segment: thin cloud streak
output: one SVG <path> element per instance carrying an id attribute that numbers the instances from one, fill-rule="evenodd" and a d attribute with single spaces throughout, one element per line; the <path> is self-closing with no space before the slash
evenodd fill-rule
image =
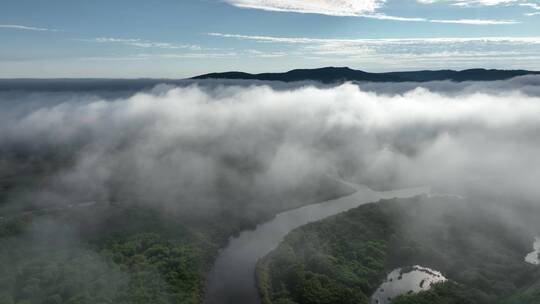
<path id="1" fill-rule="evenodd" d="M 360 1 L 348 0 L 339 1 L 321 0 L 297 1 L 269 0 L 226 0 L 224 1 L 236 7 L 269 11 L 286 12 L 309 14 L 316 14 L 343 17 L 359 17 L 371 19 L 393 21 L 416 22 L 423 22 L 453 24 L 480 25 L 507 25 L 521 23 L 514 20 L 480 19 L 432 19 L 420 17 L 411 17 L 395 16 L 377 12 L 386 2 L 385 0 L 364 0 Z M 489 1 L 478 1 L 481 2 L 511 2 L 514 0 L 491 0 Z M 427 4 L 436 2 L 431 0 L 419 1 L 421 3 Z M 461 3 L 466 1 L 458 1 Z"/>
<path id="2" fill-rule="evenodd" d="M 477 25 L 508 25 L 517 24 L 521 23 L 521 22 L 514 20 L 502 20 L 480 19 L 455 19 L 457 20 L 449 19 L 448 20 L 442 19 L 435 19 L 431 20 L 428 20 L 428 22 L 435 23 L 458 24 Z"/>
<path id="3" fill-rule="evenodd" d="M 212 59 L 235 58 L 239 56 L 254 58 L 274 58 L 283 57 L 288 54 L 284 52 L 265 52 L 257 50 L 253 50 L 246 50 L 225 52 L 197 53 L 193 52 L 189 53 L 176 53 L 154 54 L 138 54 L 130 56 L 105 56 L 83 57 L 77 59 L 85 61 L 134 61 L 157 60 L 191 59 Z"/>
<path id="4" fill-rule="evenodd" d="M 531 8 L 535 10 L 540 10 L 540 4 L 533 3 L 527 2 L 529 3 L 521 3 L 520 6 L 527 7 Z"/>
<path id="5" fill-rule="evenodd" d="M 406 17 L 394 16 L 383 14 L 377 13 L 379 14 L 368 14 L 358 15 L 358 17 L 381 20 L 399 21 L 410 22 L 420 22 L 437 23 L 454 24 L 477 25 L 505 25 L 518 24 L 522 22 L 514 20 L 483 19 L 430 19 L 415 17 Z"/>
<path id="6" fill-rule="evenodd" d="M 528 2 L 526 3 L 521 3 L 520 6 L 529 8 L 535 11 L 530 13 L 525 13 L 525 16 L 529 16 L 528 17 L 540 15 L 540 4 Z"/>
<path id="7" fill-rule="evenodd" d="M 289 47 L 288 56 L 321 62 L 339 62 L 363 66 L 368 66 L 373 62 L 399 62 L 399 66 L 409 67 L 412 63 L 416 64 L 413 68 L 419 68 L 428 66 L 433 67 L 435 62 L 440 62 L 440 66 L 451 65 L 458 62 L 468 61 L 467 66 L 476 66 L 495 62 L 499 63 L 502 58 L 507 61 L 514 61 L 515 66 L 523 67 L 526 63 L 537 59 L 540 52 L 540 36 L 532 37 L 476 37 L 472 38 L 460 37 L 430 38 L 400 38 L 378 39 L 335 39 L 296 37 L 257 36 L 219 33 L 210 33 L 207 35 L 227 39 L 248 40 L 263 44 L 279 44 Z M 530 68 L 535 65 L 528 65 Z"/>
<path id="8" fill-rule="evenodd" d="M 90 39 L 78 39 L 81 41 L 94 43 L 98 43 L 107 44 L 107 43 L 114 44 L 121 44 L 134 47 L 143 48 L 171 49 L 180 49 L 199 50 L 203 50 L 203 48 L 197 45 L 189 44 L 180 44 L 165 42 L 158 42 L 145 40 L 137 38 L 123 38 L 101 37 Z"/>
<path id="9" fill-rule="evenodd" d="M 226 0 L 224 1 L 236 7 L 272 11 L 303 13 L 328 15 L 335 16 L 357 16 L 366 13 L 370 13 L 374 12 L 386 2 L 385 0 L 343 0 L 339 1 L 325 0 L 297 0 L 293 1 L 275 0 Z"/>
<path id="10" fill-rule="evenodd" d="M 371 39 L 345 39 L 323 38 L 289 37 L 262 36 L 252 35 L 231 34 L 221 33 L 207 33 L 211 36 L 226 38 L 233 38 L 245 40 L 252 40 L 260 42 L 272 42 L 294 44 L 301 44 L 324 43 L 332 42 L 337 43 L 353 43 L 373 45 L 392 44 L 405 44 L 428 43 L 432 43 L 439 44 L 443 43 L 448 44 L 470 42 L 501 43 L 540 44 L 540 36 L 526 37 L 468 37 L 423 38 L 393 38 Z"/>
<path id="11" fill-rule="evenodd" d="M 540 10 L 540 4 L 526 0 L 417 0 L 417 2 L 423 4 L 448 3 L 454 6 L 457 6 L 465 8 L 472 7 L 487 6 L 487 7 L 504 5 L 505 6 L 517 6 L 526 7 L 535 10 Z M 526 13 L 525 12 L 524 16 L 534 16 L 540 14 L 536 12 Z"/>
<path id="12" fill-rule="evenodd" d="M 449 3 L 452 5 L 465 7 L 478 6 L 488 6 L 507 5 L 516 3 L 521 1 L 519 0 L 418 0 L 419 3 L 426 4 L 431 4 L 444 2 Z"/>
<path id="13" fill-rule="evenodd" d="M 27 26 L 10 24 L 0 24 L 0 28 L 5 29 L 23 30 L 30 31 L 43 31 L 52 32 L 56 32 L 59 30 L 53 29 Z"/>

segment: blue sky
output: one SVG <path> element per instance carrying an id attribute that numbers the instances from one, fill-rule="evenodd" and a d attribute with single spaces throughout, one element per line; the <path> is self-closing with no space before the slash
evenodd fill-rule
<path id="1" fill-rule="evenodd" d="M 139 0 L 0 0 L 0 78 L 41 77 L 181 78 L 209 72 L 235 70 L 254 72 L 275 71 L 326 66 L 344 66 L 371 71 L 453 68 L 462 69 L 475 67 L 540 69 L 540 0 L 177 0 L 144 1 Z"/>

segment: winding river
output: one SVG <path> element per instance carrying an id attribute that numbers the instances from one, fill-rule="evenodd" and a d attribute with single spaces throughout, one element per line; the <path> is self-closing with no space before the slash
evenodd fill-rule
<path id="1" fill-rule="evenodd" d="M 206 304 L 255 304 L 260 302 L 255 280 L 255 272 L 257 261 L 276 248 L 288 233 L 294 229 L 304 225 L 348 210 L 370 202 L 374 202 L 384 199 L 411 197 L 431 192 L 428 187 L 422 187 L 380 192 L 372 190 L 367 187 L 355 185 L 356 192 L 351 195 L 337 199 L 326 201 L 319 204 L 309 205 L 298 209 L 287 211 L 278 215 L 270 221 L 260 225 L 253 231 L 245 231 L 230 241 L 226 248 L 221 251 L 210 274 L 207 285 Z"/>

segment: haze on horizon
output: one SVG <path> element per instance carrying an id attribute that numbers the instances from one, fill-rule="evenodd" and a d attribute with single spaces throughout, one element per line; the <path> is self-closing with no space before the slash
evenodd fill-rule
<path id="1" fill-rule="evenodd" d="M 99 0 L 81 3 L 68 0 L 35 1 L 31 0 L 3 0 L 0 4 L 0 78 L 102 77 L 107 78 L 184 78 L 206 73 L 235 70 L 250 72 L 276 72 L 299 68 L 311 68 L 325 66 L 347 66 L 373 72 L 424 69 L 447 69 L 487 68 L 540 70 L 540 0 L 341 0 L 296 0 L 292 1 L 272 0 L 165 0 L 160 2 L 119 0 L 113 1 Z"/>

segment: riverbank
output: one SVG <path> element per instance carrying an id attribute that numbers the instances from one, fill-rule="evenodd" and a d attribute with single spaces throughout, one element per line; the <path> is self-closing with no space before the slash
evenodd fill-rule
<path id="1" fill-rule="evenodd" d="M 384 201 L 377 204 L 368 204 L 318 222 L 309 224 L 293 231 L 277 248 L 260 262 L 257 269 L 258 287 L 262 295 L 264 304 L 277 303 L 368 303 L 371 296 L 389 273 L 396 268 L 420 265 L 439 271 L 450 281 L 439 288 L 403 299 L 396 299 L 396 303 L 418 303 L 428 295 L 442 296 L 451 303 L 465 297 L 471 303 L 505 303 L 535 285 L 540 278 L 540 269 L 525 262 L 524 257 L 530 250 L 530 233 L 506 221 L 502 214 L 476 204 L 470 199 L 466 200 L 448 197 L 422 197 L 413 199 Z M 539 297 L 532 296 L 520 302 L 507 303 L 538 303 Z"/>
<path id="2" fill-rule="evenodd" d="M 270 221 L 257 227 L 255 231 L 246 231 L 230 241 L 228 246 L 221 252 L 212 271 L 208 282 L 207 303 L 258 303 L 260 300 L 255 281 L 255 273 L 257 261 L 275 248 L 290 231 L 301 226 L 356 207 L 364 204 L 386 198 L 403 197 L 410 197 L 430 192 L 428 187 L 423 187 L 381 192 L 374 191 L 364 186 L 355 186 L 357 191 L 351 195 L 317 204 L 307 206 L 297 209 L 288 211 L 280 214 Z"/>
<path id="3" fill-rule="evenodd" d="M 202 214 L 187 214 L 180 209 L 163 211 L 159 206 L 139 204 L 135 201 L 116 201 L 111 203 L 59 204 L 56 208 L 34 206 L 21 201 L 16 206 L 0 200 L 0 218 L 0 264 L 7 267 L 0 267 L 0 303 L 17 303 L 23 301 L 30 303 L 42 303 L 43 299 L 89 303 L 186 303 L 199 304 L 204 302 L 207 279 L 221 248 L 225 247 L 229 240 L 243 231 L 252 230 L 259 224 L 270 220 L 283 211 L 351 194 L 355 190 L 334 180 L 324 177 L 300 188 L 278 203 L 260 208 L 250 205 L 254 212 L 248 212 L 238 206 L 242 202 L 226 205 L 221 209 Z M 319 191 L 307 191 L 316 187 Z M 69 290 L 61 288 L 69 285 Z M 5 197 L 12 196 L 10 191 Z M 107 284 L 111 279 L 114 283 Z"/>

